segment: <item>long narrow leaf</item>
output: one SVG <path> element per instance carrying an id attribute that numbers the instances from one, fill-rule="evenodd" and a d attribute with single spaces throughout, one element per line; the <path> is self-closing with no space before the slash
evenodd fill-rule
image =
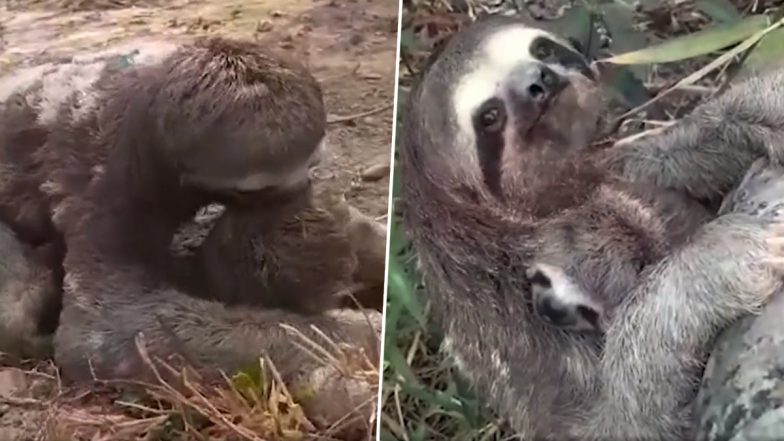
<path id="1" fill-rule="evenodd" d="M 426 322 L 419 303 L 416 297 L 415 289 L 407 278 L 398 260 L 395 256 L 391 256 L 388 260 L 388 295 L 390 302 L 399 302 L 405 309 L 418 323 L 424 329 L 426 329 Z"/>
<path id="2" fill-rule="evenodd" d="M 692 84 L 702 78 L 708 73 L 730 61 L 734 57 L 753 47 L 762 39 L 771 32 L 774 31 L 784 25 L 784 17 L 775 22 L 771 25 L 748 38 L 738 45 L 715 59 L 710 63 L 695 72 L 684 78 L 643 105 L 629 111 L 622 115 L 619 119 L 625 118 L 639 111 L 643 108 L 663 98 L 673 91 L 685 85 Z"/>
<path id="3" fill-rule="evenodd" d="M 761 14 L 748 17 L 743 20 L 731 25 L 719 26 L 670 40 L 655 46 L 640 50 L 626 53 L 609 58 L 602 61 L 616 64 L 640 64 L 663 63 L 678 61 L 710 53 L 738 43 L 767 28 L 770 24 L 768 16 Z"/>
<path id="4" fill-rule="evenodd" d="M 742 71 L 753 70 L 766 67 L 767 65 L 784 61 L 784 29 L 777 29 L 769 34 L 763 39 L 753 48 L 743 64 Z"/>

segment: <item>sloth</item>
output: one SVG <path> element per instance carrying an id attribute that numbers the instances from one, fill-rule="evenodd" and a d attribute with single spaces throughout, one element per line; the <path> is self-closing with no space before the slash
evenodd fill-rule
<path id="1" fill-rule="evenodd" d="M 445 330 L 444 347 L 480 394 L 526 439 L 687 439 L 694 425 L 691 405 L 701 366 L 713 338 L 732 321 L 760 309 L 781 286 L 780 247 L 769 247 L 768 240 L 781 241 L 780 218 L 746 210 L 731 202 L 719 217 L 700 207 L 723 199 L 758 157 L 776 160 L 777 130 L 782 133 L 782 93 L 769 101 L 754 90 L 783 90 L 784 75 L 777 74 L 731 89 L 725 96 L 703 106 L 671 130 L 637 144 L 598 151 L 590 150 L 605 100 L 595 72 L 572 46 L 553 35 L 512 17 L 484 17 L 453 36 L 427 69 L 411 96 L 403 125 L 400 164 L 406 174 L 400 198 L 402 221 L 412 241 L 433 306 L 433 315 Z M 551 308 L 534 305 L 532 285 L 546 289 L 554 280 L 562 287 L 595 288 L 594 298 L 572 298 L 573 304 L 589 308 Z M 558 260 L 559 250 L 578 265 Z M 781 197 L 770 184 L 767 198 Z M 561 234 L 561 243 L 544 244 Z"/>
<path id="2" fill-rule="evenodd" d="M 50 325 L 57 322 L 55 316 L 59 311 L 60 294 L 55 280 L 57 276 L 51 268 L 51 263 L 46 257 L 46 250 L 34 249 L 20 242 L 12 231 L 4 225 L 0 223 L 0 291 L 0 299 L 4 307 L 0 310 L 0 352 L 23 359 L 32 358 L 38 359 L 48 357 L 52 352 L 50 335 L 54 331 Z"/>
<path id="3" fill-rule="evenodd" d="M 281 307 L 253 308 L 220 300 L 233 294 L 219 286 L 203 296 L 189 292 L 187 280 L 200 278 L 201 266 L 170 252 L 173 235 L 202 208 L 216 202 L 225 205 L 227 213 L 263 212 L 268 219 L 291 214 L 287 206 L 304 197 L 310 186 L 309 169 L 317 162 L 325 134 L 326 119 L 320 85 L 302 65 L 271 53 L 258 44 L 213 37 L 189 42 L 135 41 L 98 53 L 26 68 L 0 80 L 0 218 L 23 243 L 36 247 L 49 246 L 62 268 L 62 308 L 54 337 L 54 357 L 64 376 L 73 381 L 134 378 L 144 375 L 145 367 L 136 347 L 140 337 L 152 357 L 179 355 L 195 365 L 232 371 L 256 362 L 261 355 L 268 356 L 287 379 L 309 374 L 318 363 L 301 350 L 281 324 L 287 324 L 318 341 L 317 327 L 336 342 L 354 343 L 371 355 L 378 350 L 379 315 L 368 311 L 329 311 L 318 314 L 304 314 Z M 319 296 L 311 291 L 279 293 L 288 296 Z M 253 236 L 233 236 L 238 243 L 252 240 Z"/>
<path id="4" fill-rule="evenodd" d="M 531 284 L 531 299 L 539 317 L 560 329 L 603 332 L 603 325 L 610 320 L 604 313 L 613 310 L 639 281 L 639 276 L 647 266 L 660 260 L 686 241 L 698 228 L 713 216 L 702 204 L 666 189 L 644 185 L 615 182 L 613 186 L 601 187 L 586 204 L 567 210 L 545 221 L 541 226 L 536 238 L 539 247 L 526 274 Z M 754 163 L 741 182 L 722 202 L 717 214 L 742 213 L 777 221 L 781 220 L 784 213 L 784 203 L 780 200 L 784 182 L 782 168 L 761 157 Z"/>
<path id="5" fill-rule="evenodd" d="M 593 192 L 590 198 L 580 205 L 565 209 L 543 219 L 534 238 L 538 246 L 525 275 L 530 282 L 531 305 L 536 316 L 559 329 L 581 332 L 601 338 L 606 325 L 613 320 L 609 315 L 637 285 L 644 270 L 662 259 L 688 240 L 712 216 L 703 205 L 678 193 L 647 185 L 638 185 L 617 180 L 608 180 Z"/>
<path id="6" fill-rule="evenodd" d="M 195 251 L 195 258 L 202 269 L 198 274 L 204 278 L 190 278 L 184 282 L 194 284 L 188 291 L 205 298 L 220 293 L 217 299 L 226 304 L 260 306 L 271 308 L 280 308 L 305 314 L 317 314 L 329 309 L 353 306 L 348 297 L 355 293 L 359 294 L 359 306 L 379 309 L 382 303 L 386 232 L 384 227 L 347 203 L 342 193 L 326 181 L 315 180 L 312 189 L 271 215 L 265 208 L 226 211 L 212 226 L 208 236 Z M 305 290 L 308 296 L 280 295 Z M 235 238 L 239 236 L 247 239 L 239 242 Z"/>

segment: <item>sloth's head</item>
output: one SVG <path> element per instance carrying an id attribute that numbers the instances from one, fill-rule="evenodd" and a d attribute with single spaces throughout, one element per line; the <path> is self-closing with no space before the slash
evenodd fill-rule
<path id="1" fill-rule="evenodd" d="M 126 96 L 119 101 L 131 109 L 122 108 L 114 114 L 124 114 L 129 123 L 124 137 L 135 143 L 137 155 L 155 155 L 154 161 L 146 161 L 145 166 L 150 168 L 150 163 L 164 163 L 167 176 L 176 176 L 180 188 L 198 190 L 223 203 L 263 201 L 300 192 L 309 185 L 309 169 L 318 161 L 326 130 L 326 117 L 320 85 L 304 66 L 271 53 L 260 44 L 211 37 L 180 47 L 159 63 L 141 68 L 132 74 L 121 76 L 129 83 L 119 88 Z"/>
<path id="2" fill-rule="evenodd" d="M 514 199 L 515 194 L 536 184 L 529 179 L 558 173 L 558 169 L 548 170 L 549 165 L 569 166 L 569 155 L 584 150 L 593 139 L 599 119 L 601 96 L 594 72 L 584 57 L 569 43 L 550 33 L 513 18 L 492 16 L 479 20 L 453 37 L 427 71 L 417 91 L 413 94 L 405 127 L 407 139 L 402 150 L 406 165 L 415 168 L 436 186 L 453 194 L 470 193 L 474 199 L 477 194 L 499 201 Z M 571 176 L 551 176 L 562 180 Z"/>

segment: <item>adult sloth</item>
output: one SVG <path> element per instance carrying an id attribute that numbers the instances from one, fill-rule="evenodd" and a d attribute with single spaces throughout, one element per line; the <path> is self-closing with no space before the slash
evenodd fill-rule
<path id="1" fill-rule="evenodd" d="M 741 204 L 729 204 L 729 212 L 688 232 L 671 233 L 662 227 L 692 198 L 720 200 L 740 179 L 755 159 L 776 152 L 767 148 L 784 132 L 782 100 L 753 95 L 754 83 L 735 89 L 723 98 L 702 107 L 670 132 L 636 145 L 596 154 L 588 149 L 594 135 L 603 100 L 591 69 L 576 50 L 552 35 L 510 17 L 483 18 L 454 36 L 429 68 L 411 98 L 404 123 L 400 161 L 406 175 L 401 194 L 404 224 L 413 241 L 436 316 L 445 329 L 445 344 L 465 374 L 525 439 L 687 439 L 694 426 L 691 405 L 702 362 L 713 338 L 729 323 L 761 307 L 782 283 L 765 261 L 781 256 L 781 248 L 768 248 L 766 240 L 782 233 L 770 227 L 781 219 L 776 210 L 750 210 Z M 571 248 L 588 239 L 619 247 L 613 240 L 645 239 L 649 244 L 665 239 L 664 255 L 647 251 L 619 255 L 645 258 L 613 261 L 618 267 L 597 267 L 604 272 L 631 271 L 621 298 L 611 300 L 596 292 L 603 306 L 585 314 L 586 299 L 545 295 L 543 303 L 531 297 L 531 283 L 546 287 L 550 280 L 530 268 L 543 248 L 543 227 L 575 210 L 593 215 L 562 224 Z M 782 89 L 784 80 L 779 74 L 759 80 L 759 90 Z M 605 224 L 594 209 L 604 202 L 614 218 Z M 776 188 L 760 180 L 751 179 L 761 192 Z M 674 194 L 682 200 L 673 206 L 661 200 Z M 766 193 L 767 202 L 779 202 L 782 193 Z M 596 257 L 605 257 L 600 248 L 585 247 Z M 597 310 L 606 323 L 595 327 Z M 646 215 L 656 222 L 639 223 Z"/>
<path id="2" fill-rule="evenodd" d="M 33 67 L 0 80 L 2 111 L 0 134 L 0 216 L 27 245 L 54 244 L 63 265 L 63 306 L 55 338 L 55 357 L 65 376 L 75 380 L 136 377 L 144 371 L 134 341 L 140 333 L 153 356 L 180 354 L 195 364 L 232 370 L 268 354 L 280 370 L 293 378 L 314 368 L 314 362 L 295 345 L 279 324 L 286 323 L 311 336 L 315 325 L 335 340 L 361 344 L 371 353 L 377 351 L 378 315 L 347 311 L 308 315 L 272 308 L 230 307 L 220 301 L 220 293 L 210 293 L 209 300 L 192 296 L 181 283 L 200 270 L 187 260 L 175 258 L 168 248 L 174 234 L 201 206 L 221 201 L 232 210 L 262 210 L 272 218 L 298 199 L 309 186 L 308 169 L 315 161 L 325 133 L 325 116 L 320 87 L 303 66 L 269 54 L 257 44 L 221 39 L 205 39 L 190 43 L 133 42 L 101 53 Z M 306 296 L 312 293 L 287 293 Z"/>

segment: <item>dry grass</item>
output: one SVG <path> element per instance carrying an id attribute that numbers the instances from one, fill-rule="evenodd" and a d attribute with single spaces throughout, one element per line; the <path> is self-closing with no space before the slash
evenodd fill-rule
<path id="1" fill-rule="evenodd" d="M 151 373 L 148 381 L 117 381 L 95 378 L 94 385 L 89 388 L 64 385 L 55 366 L 50 361 L 22 369 L 28 386 L 16 397 L 0 397 L 0 403 L 9 407 L 25 424 L 26 439 L 61 441 L 152 441 L 196 440 L 235 441 L 374 439 L 376 399 L 361 403 L 342 416 L 330 415 L 331 424 L 327 426 L 312 422 L 308 415 L 317 414 L 327 408 L 340 408 L 341 396 L 333 394 L 325 395 L 313 390 L 290 390 L 271 360 L 262 358 L 259 363 L 231 376 L 222 372 L 205 374 L 177 360 L 163 360 L 149 356 L 142 337 L 136 341 L 139 354 Z M 360 348 L 332 342 L 326 337 L 322 343 L 313 341 L 296 332 L 292 332 L 298 344 L 326 368 L 339 374 L 334 380 L 341 383 L 353 381 L 375 398 L 379 380 L 377 361 L 369 359 Z"/>

